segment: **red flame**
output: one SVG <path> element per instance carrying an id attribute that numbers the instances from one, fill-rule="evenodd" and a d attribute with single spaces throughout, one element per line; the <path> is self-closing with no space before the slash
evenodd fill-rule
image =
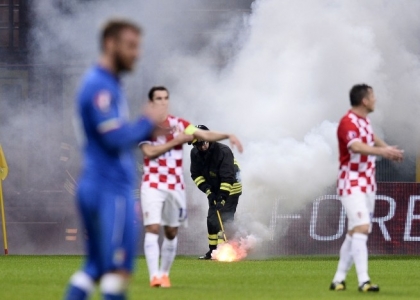
<path id="1" fill-rule="evenodd" d="M 221 244 L 218 245 L 217 249 L 212 252 L 212 258 L 217 260 L 220 261 L 228 262 L 237 261 L 241 259 L 243 255 L 240 254 L 240 250 L 237 245 L 236 243 L 230 242 L 229 243 L 225 243 Z"/>
<path id="2" fill-rule="evenodd" d="M 249 250 L 253 248 L 256 244 L 256 240 L 253 236 L 249 236 L 244 239 L 242 237 L 239 242 L 235 241 L 231 241 L 224 243 L 218 245 L 216 250 L 212 251 L 212 258 L 219 261 L 228 262 L 238 261 L 244 259 L 247 255 Z"/>

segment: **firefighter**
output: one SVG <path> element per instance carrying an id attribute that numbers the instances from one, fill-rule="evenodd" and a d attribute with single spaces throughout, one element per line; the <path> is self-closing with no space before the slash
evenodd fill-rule
<path id="1" fill-rule="evenodd" d="M 219 220 L 216 211 L 219 210 L 222 221 L 228 232 L 232 229 L 232 224 L 238 203 L 239 197 L 242 192 L 242 188 L 239 165 L 235 159 L 231 150 L 228 146 L 217 142 L 211 142 L 195 139 L 190 143 L 193 147 L 190 154 L 191 158 L 191 164 L 190 169 L 192 178 L 197 187 L 208 197 L 208 207 L 207 223 L 209 251 L 204 255 L 198 258 L 207 260 L 212 258 L 211 253 L 216 249 L 218 244 L 223 242 L 223 235 L 220 233 L 221 229 Z M 196 127 L 203 130 L 210 130 L 204 125 L 197 125 Z"/>

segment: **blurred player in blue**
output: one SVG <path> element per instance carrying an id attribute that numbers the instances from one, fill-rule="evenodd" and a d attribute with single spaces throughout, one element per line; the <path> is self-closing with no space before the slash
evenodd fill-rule
<path id="1" fill-rule="evenodd" d="M 119 75 L 125 71 L 131 71 L 138 57 L 142 33 L 140 27 L 126 20 L 110 20 L 105 25 L 101 33 L 101 52 L 99 63 L 91 68 L 83 78 L 77 101 L 77 108 L 86 140 L 84 144 L 83 157 L 83 169 L 78 183 L 77 204 L 88 237 L 86 244 L 87 257 L 83 267 L 72 276 L 65 296 L 67 300 L 87 299 L 98 283 L 103 299 L 114 300 L 126 299 L 126 290 L 129 278 L 133 268 L 138 232 L 134 226 L 135 216 L 133 193 L 136 183 L 136 173 L 133 149 L 139 142 L 149 139 L 154 134 L 162 134 L 164 130 L 155 127 L 155 122 L 160 116 L 159 108 L 147 106 L 145 115 L 132 123 L 128 123 L 128 111 L 127 104 L 121 89 Z M 180 141 L 185 136 L 179 136 Z"/>

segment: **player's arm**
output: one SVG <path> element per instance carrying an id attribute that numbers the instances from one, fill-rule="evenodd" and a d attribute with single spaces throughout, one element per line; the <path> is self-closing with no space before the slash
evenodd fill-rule
<path id="1" fill-rule="evenodd" d="M 375 135 L 374 136 L 374 145 L 377 147 L 385 147 L 390 146 L 387 143 L 380 138 Z"/>
<path id="2" fill-rule="evenodd" d="M 379 156 L 395 161 L 401 161 L 403 158 L 403 150 L 399 149 L 395 146 L 390 146 L 380 139 L 375 136 L 375 146 L 371 146 L 363 142 L 359 139 L 349 140 L 348 147 L 352 152 L 357 153 L 364 155 L 375 155 Z M 381 146 L 376 146 L 378 141 L 378 144 Z"/>
<path id="3" fill-rule="evenodd" d="M 196 129 L 193 134 L 196 139 L 212 142 L 221 141 L 219 140 L 229 139 L 231 146 L 233 146 L 237 148 L 240 153 L 242 153 L 243 149 L 242 145 L 238 138 L 235 135 L 231 134 L 223 133 L 214 131 L 204 130 L 196 128 Z"/>
<path id="4" fill-rule="evenodd" d="M 179 133 L 175 138 L 162 145 L 154 145 L 147 143 L 143 143 L 139 146 L 144 156 L 148 157 L 148 158 L 152 159 L 156 158 L 170 150 L 174 147 L 192 140 L 193 136 L 182 133 Z"/>
<path id="5" fill-rule="evenodd" d="M 111 119 L 105 122 L 99 123 L 98 130 L 101 136 L 103 142 L 108 148 L 117 150 L 118 149 L 128 148 L 142 141 L 149 139 L 154 129 L 154 125 L 152 121 L 145 117 L 139 119 L 133 123 L 122 123 L 115 119 Z"/>
<path id="6" fill-rule="evenodd" d="M 382 155 L 383 157 L 396 161 L 402 161 L 404 151 L 400 149 L 396 146 L 391 146 L 389 145 L 384 141 L 375 135 L 374 138 L 375 147 L 384 148 L 386 149 L 385 152 L 392 152 L 390 156 L 386 156 Z M 385 154 L 388 155 L 390 154 Z"/>
<path id="7" fill-rule="evenodd" d="M 358 153 L 364 155 L 375 155 L 382 156 L 382 149 L 379 148 L 381 147 L 371 146 L 370 146 L 360 141 L 355 141 L 351 143 L 348 148 L 354 153 Z"/>

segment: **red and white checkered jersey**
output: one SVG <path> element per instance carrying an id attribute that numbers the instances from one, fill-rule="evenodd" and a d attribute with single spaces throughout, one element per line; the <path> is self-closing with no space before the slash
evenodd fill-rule
<path id="1" fill-rule="evenodd" d="M 370 146 L 374 146 L 374 134 L 369 119 L 367 118 L 360 117 L 350 110 L 340 121 L 337 131 L 338 140 L 339 144 L 340 164 L 337 189 L 339 195 L 349 195 L 357 191 L 360 191 L 364 193 L 376 191 L 375 168 L 375 162 L 376 156 L 372 155 L 364 155 L 357 153 L 353 153 L 349 148 L 351 144 L 357 141 L 362 142 Z"/>
<path id="2" fill-rule="evenodd" d="M 178 145 L 155 159 L 151 159 L 146 157 L 144 159 L 142 183 L 142 187 L 149 187 L 164 190 L 184 190 L 185 187 L 183 175 L 183 145 Z M 174 129 L 172 133 L 165 136 L 160 136 L 150 141 L 146 141 L 141 143 L 148 143 L 152 145 L 162 145 L 173 139 L 180 132 L 185 132 L 186 128 L 191 125 L 188 121 L 171 115 L 168 115 L 167 119 L 160 125 L 166 127 L 170 127 Z"/>

